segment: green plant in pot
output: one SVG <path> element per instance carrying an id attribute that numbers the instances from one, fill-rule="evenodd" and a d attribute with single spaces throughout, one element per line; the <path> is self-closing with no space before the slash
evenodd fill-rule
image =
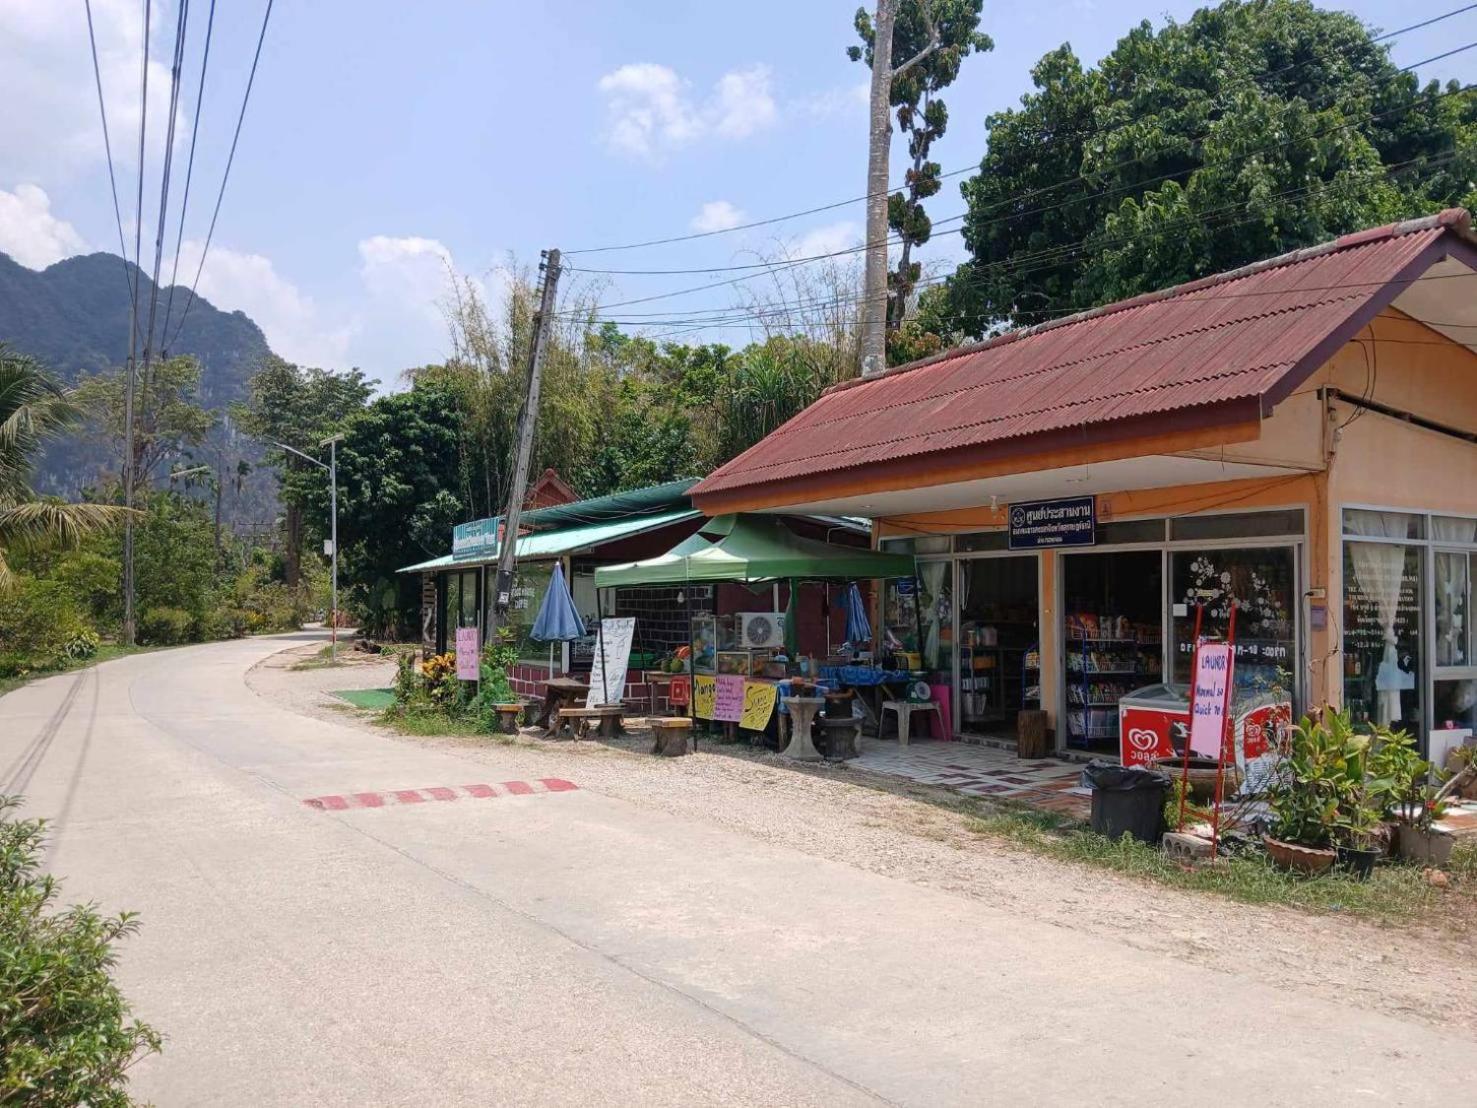
<path id="1" fill-rule="evenodd" d="M 1445 790 L 1432 783 L 1433 770 L 1430 764 L 1422 760 L 1419 764 L 1424 767 L 1426 772 L 1417 774 L 1406 791 L 1400 806 L 1398 848 L 1401 859 L 1421 865 L 1443 867 L 1449 863 L 1455 839 L 1450 833 L 1436 829 L 1434 825 L 1445 813 Z"/>
<path id="2" fill-rule="evenodd" d="M 1350 741 L 1354 736 L 1347 716 L 1327 709 L 1319 719 L 1306 716 L 1292 729 L 1287 750 L 1267 794 L 1273 821 L 1264 841 L 1271 859 L 1283 868 L 1313 875 L 1324 873 L 1336 862 L 1334 844 L 1349 773 Z"/>

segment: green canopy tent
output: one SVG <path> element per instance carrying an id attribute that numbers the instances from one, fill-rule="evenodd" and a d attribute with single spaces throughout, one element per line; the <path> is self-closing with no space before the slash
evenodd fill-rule
<path id="1" fill-rule="evenodd" d="M 748 583 L 789 580 L 792 603 L 800 580 L 847 581 L 862 579 L 917 578 L 914 556 L 832 544 L 800 536 L 789 530 L 778 517 L 737 513 L 708 520 L 697 532 L 663 555 L 637 562 L 600 567 L 595 570 L 595 586 L 599 588 L 642 586 L 683 586 L 731 581 Z M 690 627 L 692 622 L 691 589 L 687 589 L 685 605 Z"/>

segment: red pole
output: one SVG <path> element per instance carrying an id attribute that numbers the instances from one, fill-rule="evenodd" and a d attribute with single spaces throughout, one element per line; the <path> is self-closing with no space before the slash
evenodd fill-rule
<path id="1" fill-rule="evenodd" d="M 1203 616 L 1203 602 L 1196 605 L 1192 652 L 1190 706 L 1190 718 L 1193 725 L 1194 691 L 1194 680 L 1200 640 Z M 1186 802 L 1188 793 L 1188 774 L 1190 749 L 1189 736 L 1187 731 L 1183 756 L 1179 819 L 1177 830 L 1182 831 L 1185 823 Z"/>
<path id="2" fill-rule="evenodd" d="M 1224 770 L 1227 741 L 1227 728 L 1232 726 L 1230 716 L 1233 700 L 1235 631 L 1237 604 L 1232 600 L 1228 630 L 1228 643 L 1230 655 L 1223 705 L 1222 730 L 1219 743 L 1216 788 L 1212 825 L 1213 829 L 1211 859 L 1217 858 L 1224 780 Z"/>

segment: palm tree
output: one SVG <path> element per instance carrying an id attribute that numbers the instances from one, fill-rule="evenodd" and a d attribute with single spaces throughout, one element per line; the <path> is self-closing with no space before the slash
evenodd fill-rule
<path id="1" fill-rule="evenodd" d="M 46 438 L 75 425 L 83 416 L 66 389 L 50 378 L 39 363 L 0 344 L 0 593 L 14 586 L 14 576 L 6 561 L 6 550 L 41 543 L 74 545 L 85 536 L 121 521 L 126 510 L 115 506 L 95 504 L 71 504 L 37 498 L 29 483 L 33 457 Z"/>

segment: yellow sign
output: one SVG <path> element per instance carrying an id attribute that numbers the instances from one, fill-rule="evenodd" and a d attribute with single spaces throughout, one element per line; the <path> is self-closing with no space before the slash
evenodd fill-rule
<path id="1" fill-rule="evenodd" d="M 745 682 L 743 710 L 739 723 L 740 728 L 757 731 L 762 731 L 767 725 L 775 707 L 777 696 L 776 685 L 757 682 Z"/>
<path id="2" fill-rule="evenodd" d="M 712 719 L 714 714 L 716 699 L 716 681 L 714 676 L 699 675 L 694 676 L 693 687 L 693 697 L 694 715 L 699 718 Z"/>

